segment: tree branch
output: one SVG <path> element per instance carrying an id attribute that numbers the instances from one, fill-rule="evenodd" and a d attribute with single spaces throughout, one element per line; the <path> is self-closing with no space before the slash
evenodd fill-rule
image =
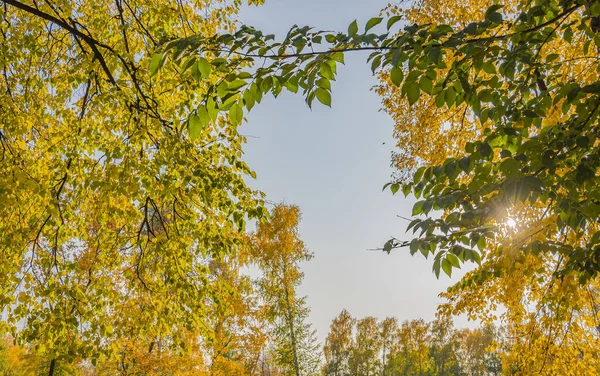
<path id="1" fill-rule="evenodd" d="M 26 12 L 34 15 L 51 22 L 59 26 L 67 31 L 77 38 L 80 38 L 88 44 L 92 50 L 96 59 L 98 60 L 103 70 L 112 84 L 118 86 L 102 54 L 98 48 L 99 46 L 104 48 L 108 47 L 100 43 L 90 36 L 82 32 L 58 18 L 35 8 L 15 0 L 1 0 L 6 4 L 13 6 Z"/>

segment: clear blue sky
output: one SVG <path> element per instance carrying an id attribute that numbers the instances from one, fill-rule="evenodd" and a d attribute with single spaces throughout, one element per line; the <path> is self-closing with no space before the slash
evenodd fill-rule
<path id="1" fill-rule="evenodd" d="M 338 81 L 333 86 L 332 109 L 315 103 L 311 112 L 301 96 L 285 92 L 276 99 L 268 97 L 249 114 L 247 122 L 240 131 L 249 136 L 245 159 L 257 173 L 257 180 L 250 185 L 265 192 L 269 200 L 298 205 L 303 213 L 300 233 L 307 246 L 314 254 L 314 259 L 304 265 L 305 279 L 299 293 L 307 296 L 312 312 L 310 318 L 322 341 L 325 337 L 332 319 L 345 307 L 354 317 L 373 316 L 380 317 L 395 316 L 402 320 L 418 318 L 433 319 L 438 304 L 443 301 L 437 295 L 458 278 L 442 276 L 437 281 L 431 270 L 431 262 L 419 255 L 413 257 L 404 249 L 394 251 L 391 255 L 369 250 L 381 246 L 391 236 L 408 239 L 405 230 L 408 222 L 396 216 L 409 216 L 414 200 L 392 195 L 388 190 L 382 193 L 382 186 L 391 179 L 390 153 L 395 144 L 392 138 L 393 123 L 388 116 L 380 112 L 380 98 L 369 89 L 378 81 L 371 76 L 365 53 L 357 53 L 346 57 L 346 66 L 339 70 Z M 240 14 L 241 22 L 280 36 L 284 35 L 293 24 L 314 26 L 318 29 L 343 30 L 356 18 L 362 25 L 388 4 L 385 0 L 266 0 L 266 4 L 259 7 L 245 7 Z M 457 320 L 456 325 L 464 327 L 466 320 Z"/>

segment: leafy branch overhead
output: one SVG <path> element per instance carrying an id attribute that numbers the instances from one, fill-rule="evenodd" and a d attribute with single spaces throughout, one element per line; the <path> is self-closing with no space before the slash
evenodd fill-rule
<path id="1" fill-rule="evenodd" d="M 426 165 L 417 170 L 411 181 L 390 183 L 391 192 L 413 193 L 419 200 L 413 208 L 414 219 L 408 227 L 420 235 L 407 244 L 391 239 L 382 250 L 389 252 L 398 246 L 409 246 L 412 253 L 433 254 L 436 275 L 442 270 L 448 275 L 464 261 L 480 262 L 480 250 L 495 245 L 512 207 L 525 205 L 540 211 L 539 222 L 551 217 L 553 224 L 540 230 L 545 237 L 531 236 L 519 239 L 519 245 L 524 252 L 554 254 L 567 260 L 557 275 L 575 272 L 582 283 L 600 271 L 600 237 L 597 221 L 600 215 L 598 116 L 600 104 L 598 67 L 600 1 L 539 1 L 517 12 L 503 12 L 503 6 L 498 4 L 488 8 L 483 19 L 460 29 L 441 24 L 410 25 L 397 32 L 401 16 L 371 18 L 362 30 L 354 20 L 345 33 L 335 33 L 294 26 L 281 42 L 253 28 L 244 26 L 234 33 L 212 37 L 194 36 L 167 42 L 152 60 L 173 69 L 199 80 L 217 77 L 209 87 L 206 100 L 189 115 L 188 126 L 191 136 L 215 119 L 219 112 L 228 113 L 231 122 L 240 123 L 244 115 L 270 91 L 275 97 L 284 89 L 302 94 L 310 107 L 316 99 L 327 106 L 331 105 L 332 83 L 346 52 L 367 51 L 372 72 L 389 74 L 390 81 L 399 88 L 402 97 L 413 105 L 423 97 L 433 98 L 437 108 L 450 108 L 467 105 L 468 115 L 485 126 L 478 136 L 467 144 L 461 158 L 449 158 L 439 165 Z M 582 59 L 589 59 L 594 79 L 580 80 L 565 69 L 564 56 L 546 51 L 557 47 L 568 49 L 575 41 L 584 43 Z M 444 213 L 439 219 L 431 216 L 436 209 Z"/>

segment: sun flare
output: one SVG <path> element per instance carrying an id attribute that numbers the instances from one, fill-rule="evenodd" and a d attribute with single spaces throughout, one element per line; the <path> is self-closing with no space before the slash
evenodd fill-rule
<path id="1" fill-rule="evenodd" d="M 517 225 L 517 223 L 514 219 L 509 217 L 505 222 L 508 227 L 512 229 L 515 229 Z"/>

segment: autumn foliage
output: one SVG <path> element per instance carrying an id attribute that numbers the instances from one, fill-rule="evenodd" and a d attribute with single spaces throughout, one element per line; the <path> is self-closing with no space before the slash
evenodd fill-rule
<path id="1" fill-rule="evenodd" d="M 418 0 L 409 4 L 392 4 L 361 26 L 354 20 L 343 33 L 293 26 L 282 40 L 234 21 L 241 1 L 49 0 L 2 0 L 0 31 L 0 278 L 0 370 L 5 374 L 307 375 L 488 374 L 592 375 L 600 373 L 600 305 L 598 301 L 600 262 L 600 59 L 600 4 L 599 0 L 471 1 Z M 430 258 L 436 278 L 469 263 L 473 269 L 441 295 L 444 299 L 435 322 L 366 318 L 355 320 L 345 310 L 334 320 L 323 348 L 308 321 L 309 306 L 297 290 L 303 279 L 301 264 L 314 257 L 299 237 L 300 210 L 292 205 L 265 205 L 265 194 L 251 189 L 246 182 L 257 176 L 243 160 L 244 137 L 237 131 L 246 114 L 269 93 L 277 97 L 284 89 L 304 96 L 309 107 L 318 102 L 331 107 L 337 68 L 347 53 L 366 53 L 385 112 L 393 118 L 396 147 L 391 163 L 397 171 L 385 189 L 417 198 L 408 227 L 414 238 L 393 237 L 380 248 L 387 253 L 400 249 Z M 453 329 L 451 316 L 462 315 L 482 323 L 481 329 Z"/>

